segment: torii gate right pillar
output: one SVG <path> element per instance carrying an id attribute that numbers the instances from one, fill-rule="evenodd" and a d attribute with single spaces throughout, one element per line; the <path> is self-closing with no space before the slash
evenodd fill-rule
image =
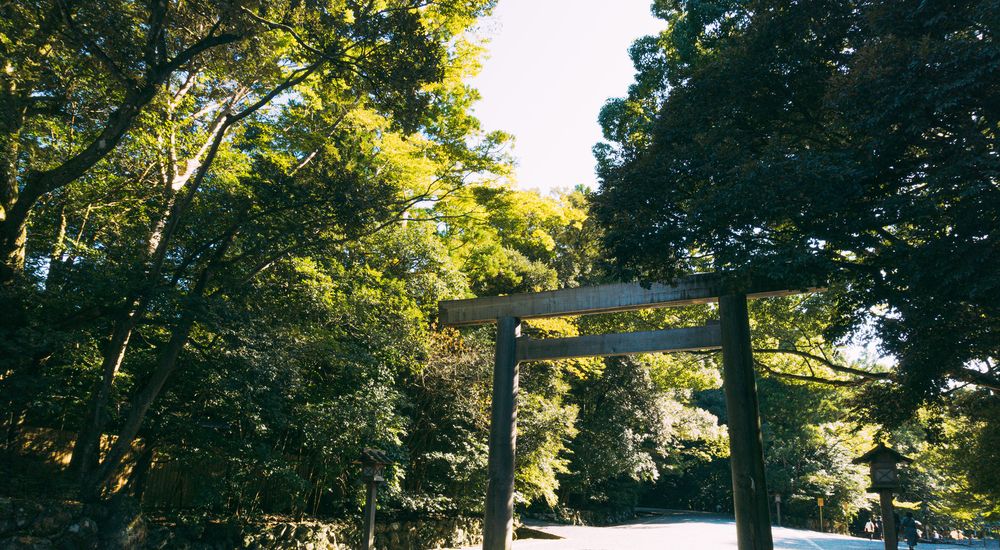
<path id="1" fill-rule="evenodd" d="M 743 293 L 720 296 L 719 301 L 723 362 L 724 393 L 726 398 L 733 491 L 733 499 L 738 539 L 739 550 L 769 550 L 773 549 L 763 457 L 763 448 L 748 316 L 747 299 Z"/>

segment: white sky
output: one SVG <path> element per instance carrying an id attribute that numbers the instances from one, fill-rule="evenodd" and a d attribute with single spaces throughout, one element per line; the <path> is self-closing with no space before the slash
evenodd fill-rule
<path id="1" fill-rule="evenodd" d="M 602 138 L 597 118 L 601 107 L 608 98 L 624 96 L 635 74 L 627 49 L 636 38 L 660 31 L 666 24 L 650 15 L 651 0 L 500 0 L 494 15 L 483 24 L 484 34 L 492 39 L 482 73 L 471 82 L 484 97 L 474 110 L 486 130 L 502 130 L 514 135 L 516 140 L 513 152 L 518 161 L 516 180 L 520 188 L 548 190 L 571 188 L 579 183 L 596 187 L 595 164 L 590 148 Z"/>

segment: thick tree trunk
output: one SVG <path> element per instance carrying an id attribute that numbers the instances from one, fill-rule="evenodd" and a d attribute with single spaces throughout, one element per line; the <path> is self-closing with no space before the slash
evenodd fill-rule
<path id="1" fill-rule="evenodd" d="M 154 454 L 154 444 L 150 439 L 145 439 L 143 443 L 135 464 L 123 489 L 126 494 L 141 504 L 152 463 Z"/>
<path id="2" fill-rule="evenodd" d="M 5 88 L 0 94 L 0 228 L 4 228 L 11 211 L 18 199 L 17 163 L 19 154 L 19 133 L 23 120 L 23 110 L 19 105 L 18 98 Z M 0 282 L 10 281 L 24 270 L 24 246 L 27 233 L 22 229 L 8 236 L 4 235 L 0 239 L 11 244 L 0 250 Z"/>
<path id="3" fill-rule="evenodd" d="M 8 228 L 4 222 L 0 222 L 0 259 L 0 283 L 8 283 L 23 273 L 25 266 L 25 248 L 27 233 L 26 224 Z M 5 231 L 10 228 L 9 232 Z"/>
<path id="4" fill-rule="evenodd" d="M 148 525 L 142 514 L 140 504 L 138 500 L 120 492 L 107 501 L 99 503 L 92 503 L 87 507 L 90 514 L 98 519 L 99 547 L 106 550 L 131 550 L 144 547 L 148 532 Z"/>

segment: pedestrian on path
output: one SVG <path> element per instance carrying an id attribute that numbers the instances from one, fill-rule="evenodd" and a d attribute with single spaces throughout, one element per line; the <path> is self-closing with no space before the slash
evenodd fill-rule
<path id="1" fill-rule="evenodd" d="M 869 540 L 873 540 L 875 531 L 875 524 L 870 517 L 864 527 L 864 532 L 868 535 Z"/>
<path id="2" fill-rule="evenodd" d="M 902 519 L 900 525 L 904 540 L 905 540 L 910 550 L 913 550 L 917 545 L 918 536 L 916 519 L 915 521 L 912 512 L 907 512 L 906 517 Z"/>

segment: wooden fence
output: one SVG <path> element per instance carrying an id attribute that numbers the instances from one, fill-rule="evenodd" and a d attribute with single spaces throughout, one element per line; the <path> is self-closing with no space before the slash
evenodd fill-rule
<path id="1" fill-rule="evenodd" d="M 203 463 L 194 466 L 154 453 L 145 481 L 142 499 L 144 505 L 155 508 L 189 508 L 199 504 L 199 491 L 210 485 L 222 482 L 227 474 L 224 465 Z M 57 429 L 28 427 L 21 431 L 15 451 L 21 455 L 63 468 L 68 467 L 71 459 L 76 433 Z M 262 480 L 249 483 L 248 491 L 252 492 L 254 501 L 261 509 L 287 511 L 292 504 L 288 497 L 289 491 L 273 481 Z M 113 487 L 118 490 L 128 481 L 143 442 L 138 439 L 124 459 L 122 472 L 113 482 Z M 305 466 L 298 457 L 288 457 L 289 462 L 295 465 L 295 470 L 303 479 L 312 481 L 313 470 Z M 101 441 L 101 456 L 110 449 L 117 437 L 104 435 Z M 317 487 L 310 487 L 310 491 L 317 492 Z"/>

